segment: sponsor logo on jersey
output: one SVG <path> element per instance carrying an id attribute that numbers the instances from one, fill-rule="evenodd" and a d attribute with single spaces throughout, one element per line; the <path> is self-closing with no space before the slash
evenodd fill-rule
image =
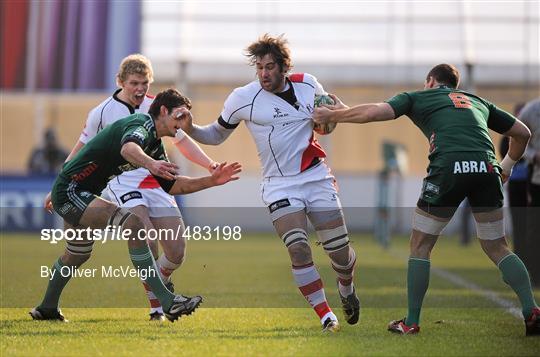
<path id="1" fill-rule="evenodd" d="M 81 193 L 80 191 L 80 196 L 86 198 L 88 198 L 92 196 L 92 193 L 91 193 L 87 191 L 82 191 Z"/>
<path id="2" fill-rule="evenodd" d="M 453 174 L 458 174 L 479 173 L 493 173 L 493 165 L 484 161 L 476 161 L 470 160 L 468 161 L 455 161 L 454 163 Z"/>
<path id="3" fill-rule="evenodd" d="M 141 127 L 140 127 L 136 129 L 130 136 L 135 138 L 141 142 L 142 144 L 145 140 L 147 135 L 145 134 L 147 133 L 145 129 Z"/>
<path id="4" fill-rule="evenodd" d="M 287 199 L 281 199 L 283 200 L 279 200 L 269 205 L 268 207 L 270 211 L 270 213 L 272 213 L 281 208 L 291 206 L 290 201 Z"/>
<path id="5" fill-rule="evenodd" d="M 125 204 L 128 201 L 132 199 L 142 199 L 142 194 L 138 191 L 132 191 L 120 196 L 121 201 Z"/>
<path id="6" fill-rule="evenodd" d="M 287 113 L 282 113 L 280 109 L 276 107 L 274 109 L 274 113 L 273 117 L 274 119 L 279 118 L 281 118 L 289 116 L 289 114 Z"/>
<path id="7" fill-rule="evenodd" d="M 74 206 L 70 203 L 68 202 L 63 205 L 58 209 L 59 211 L 62 215 L 66 215 Z"/>
<path id="8" fill-rule="evenodd" d="M 80 172 L 71 176 L 72 181 L 80 182 L 82 181 L 92 174 L 98 167 L 97 163 L 92 162 L 88 165 Z"/>

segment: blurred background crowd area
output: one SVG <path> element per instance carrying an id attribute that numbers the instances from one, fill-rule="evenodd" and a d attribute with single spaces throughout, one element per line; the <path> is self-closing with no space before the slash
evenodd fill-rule
<path id="1" fill-rule="evenodd" d="M 422 88 L 425 75 L 434 64 L 445 62 L 456 64 L 462 73 L 462 88 L 472 91 L 509 111 L 517 104 L 539 96 L 540 71 L 539 36 L 539 5 L 537 1 L 435 1 L 333 2 L 331 6 L 323 2 L 131 1 L 54 1 L 7 0 L 1 2 L 1 154 L 0 173 L 25 173 L 33 149 L 44 144 L 47 130 L 54 129 L 58 144 L 68 152 L 76 142 L 85 122 L 89 110 L 113 93 L 118 65 L 124 56 L 137 52 L 145 54 L 153 63 L 155 78 L 150 90 L 153 94 L 172 85 L 185 92 L 193 100 L 193 112 L 197 123 L 209 123 L 219 116 L 224 101 L 233 89 L 255 79 L 255 72 L 243 55 L 243 49 L 263 33 L 284 34 L 289 39 L 295 72 L 309 72 L 316 76 L 328 91 L 338 95 L 348 104 L 381 101 L 398 92 Z M 427 160 L 427 141 L 408 119 L 402 118 L 394 122 L 362 126 L 340 125 L 331 135 L 319 138 L 327 150 L 333 172 L 354 175 L 373 175 L 383 167 L 382 143 L 386 141 L 402 144 L 408 157 L 408 174 L 417 177 L 424 176 Z M 247 173 L 259 175 L 259 165 L 255 147 L 245 127 L 241 125 L 229 140 L 218 147 L 203 147 L 218 160 L 239 160 Z"/>

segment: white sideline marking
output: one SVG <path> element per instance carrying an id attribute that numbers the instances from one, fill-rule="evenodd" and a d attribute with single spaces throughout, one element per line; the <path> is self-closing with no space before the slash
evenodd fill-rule
<path id="1" fill-rule="evenodd" d="M 513 302 L 507 299 L 501 297 L 495 292 L 489 289 L 485 289 L 478 285 L 465 279 L 460 276 L 440 268 L 431 268 L 432 271 L 437 275 L 459 286 L 466 288 L 475 292 L 487 299 L 500 306 L 504 308 L 506 312 L 519 319 L 523 319 L 521 309 L 516 306 Z"/>
<path id="2" fill-rule="evenodd" d="M 456 285 L 473 291 L 499 306 L 504 308 L 507 313 L 519 319 L 523 319 L 521 309 L 515 305 L 512 301 L 501 297 L 494 291 L 484 288 L 458 275 L 440 268 L 431 267 L 431 271 L 436 275 Z M 404 255 L 389 250 L 390 254 L 401 259 L 404 258 Z"/>

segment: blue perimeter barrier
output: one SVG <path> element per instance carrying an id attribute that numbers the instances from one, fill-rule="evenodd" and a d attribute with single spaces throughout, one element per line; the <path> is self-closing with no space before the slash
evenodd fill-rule
<path id="1" fill-rule="evenodd" d="M 46 227 L 54 227 L 58 217 L 47 212 L 43 207 L 44 199 L 46 195 L 50 190 L 56 176 L 42 176 L 0 175 L 0 231 L 5 232 L 34 232 Z"/>
<path id="2" fill-rule="evenodd" d="M 62 218 L 55 213 L 51 214 L 43 208 L 44 199 L 46 195 L 51 189 L 56 176 L 28 175 L 0 175 L 0 232 L 38 232 L 45 228 L 63 228 Z M 176 202 L 180 205 L 178 197 Z"/>

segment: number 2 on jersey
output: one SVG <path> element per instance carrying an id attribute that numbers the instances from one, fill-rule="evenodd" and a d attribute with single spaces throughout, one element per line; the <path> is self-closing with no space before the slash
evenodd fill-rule
<path id="1" fill-rule="evenodd" d="M 465 94 L 453 92 L 448 94 L 453 103 L 455 108 L 464 108 L 468 109 L 472 108 L 472 105 L 470 100 Z"/>

